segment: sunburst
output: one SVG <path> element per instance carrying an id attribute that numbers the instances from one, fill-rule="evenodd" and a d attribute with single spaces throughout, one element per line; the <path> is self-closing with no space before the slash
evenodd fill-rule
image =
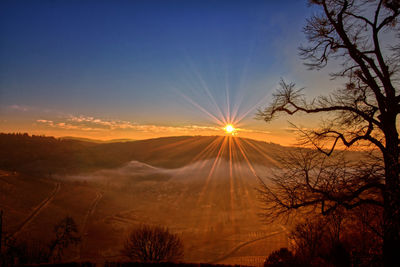
<path id="1" fill-rule="evenodd" d="M 227 124 L 224 128 L 225 132 L 228 134 L 232 135 L 232 136 L 236 135 L 237 132 L 235 127 L 231 124 Z"/>
<path id="2" fill-rule="evenodd" d="M 230 103 L 230 89 L 227 82 L 225 88 L 225 100 L 217 101 L 219 97 L 223 96 L 222 92 L 214 96 L 212 91 L 198 71 L 196 77 L 200 80 L 199 86 L 184 91 L 191 91 L 195 93 L 190 97 L 177 88 L 173 89 L 194 107 L 206 115 L 206 116 L 216 129 L 220 129 L 220 136 L 207 143 L 202 151 L 198 154 L 194 156 L 190 162 L 200 173 L 207 167 L 206 173 L 202 179 L 202 184 L 197 195 L 196 205 L 205 207 L 202 211 L 207 219 L 204 221 L 196 221 L 194 227 L 197 229 L 207 229 L 215 223 L 213 214 L 217 211 L 211 207 L 219 202 L 222 196 L 226 191 L 230 199 L 229 200 L 229 221 L 235 223 L 241 215 L 239 208 L 244 206 L 255 207 L 254 199 L 250 196 L 252 195 L 250 183 L 257 182 L 260 178 L 252 161 L 250 150 L 268 159 L 271 157 L 251 141 L 239 137 L 242 131 L 243 134 L 252 130 L 245 129 L 245 125 L 242 121 L 259 106 L 263 103 L 267 102 L 267 95 L 263 98 L 259 98 L 255 104 L 246 108 L 241 107 L 242 101 L 238 101 L 243 98 L 235 97 L 235 103 Z M 226 186 L 221 187 L 220 179 L 227 178 L 226 182 Z M 198 95 L 200 91 L 204 91 L 204 95 Z M 240 207 L 236 206 L 240 201 Z M 225 160 L 228 164 L 224 165 Z M 204 97 L 208 98 L 206 102 Z"/>

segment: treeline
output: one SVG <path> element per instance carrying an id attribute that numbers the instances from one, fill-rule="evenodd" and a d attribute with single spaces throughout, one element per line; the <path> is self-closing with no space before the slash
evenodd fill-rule
<path id="1" fill-rule="evenodd" d="M 68 139 L 60 139 L 52 137 L 29 135 L 25 133 L 8 134 L 0 133 L 0 169 L 19 172 L 35 176 L 51 176 L 55 174 L 74 174 L 94 171 L 100 169 L 120 167 L 130 161 L 135 160 L 171 168 L 183 166 L 188 160 L 186 159 L 174 162 L 174 158 L 167 155 L 161 151 L 157 152 L 157 147 L 162 147 L 167 142 L 175 142 L 175 140 L 160 140 L 152 142 L 148 140 L 127 142 L 107 143 L 98 143 Z M 172 154 L 171 149 L 168 153 Z"/>
<path id="2" fill-rule="evenodd" d="M 53 174 L 70 174 L 95 170 L 100 168 L 115 167 L 127 161 L 126 157 L 120 157 L 115 154 L 105 153 L 97 144 L 75 140 L 69 140 L 57 139 L 53 137 L 38 136 L 25 134 L 2 134 L 0 136 L 0 168 L 4 170 L 15 171 L 32 175 L 41 175 L 50 176 Z"/>
<path id="3" fill-rule="evenodd" d="M 126 142 L 104 143 L 98 143 L 78 140 L 66 139 L 61 139 L 52 137 L 29 135 L 26 133 L 14 133 L 10 134 L 0 133 L 0 169 L 19 172 L 35 176 L 51 176 L 55 174 L 74 174 L 94 171 L 101 169 L 119 167 L 133 160 L 136 160 L 157 166 L 168 168 L 174 168 L 183 166 L 189 162 L 198 152 L 203 147 L 203 143 L 211 142 L 216 137 L 207 137 L 203 138 L 199 146 L 177 146 L 172 150 L 168 147 L 176 143 L 179 143 L 188 138 L 196 138 L 194 137 L 175 137 Z"/>

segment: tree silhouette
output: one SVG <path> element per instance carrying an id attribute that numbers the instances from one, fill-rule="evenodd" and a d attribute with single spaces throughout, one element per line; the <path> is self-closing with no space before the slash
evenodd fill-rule
<path id="1" fill-rule="evenodd" d="M 264 267 L 286 267 L 297 266 L 296 264 L 296 260 L 291 251 L 290 251 L 286 248 L 281 248 L 281 249 L 274 251 L 269 255 L 264 264 Z"/>
<path id="2" fill-rule="evenodd" d="M 128 237 L 124 245 L 122 253 L 131 259 L 131 260 L 143 262 L 160 262 L 180 260 L 183 256 L 183 244 L 179 237 L 175 234 L 170 233 L 168 229 L 163 227 L 143 225 L 133 230 Z"/>
<path id="3" fill-rule="evenodd" d="M 54 226 L 55 238 L 51 242 L 49 246 L 51 255 L 53 256 L 55 261 L 60 261 L 63 255 L 65 249 L 72 245 L 76 245 L 80 243 L 81 239 L 79 235 L 78 228 L 75 222 L 72 217 L 67 216 Z"/>
<path id="4" fill-rule="evenodd" d="M 296 89 L 295 84 L 282 81 L 280 87 L 274 95 L 272 103 L 264 109 L 259 111 L 259 116 L 267 122 L 271 121 L 278 113 L 294 114 L 298 112 L 328 114 L 319 128 L 309 130 L 299 129 L 304 144 L 312 144 L 323 154 L 330 156 L 340 143 L 347 147 L 363 144 L 369 144 L 381 153 L 382 168 L 377 175 L 372 172 L 380 168 L 375 161 L 369 172 L 364 165 L 359 174 L 353 169 L 350 175 L 343 171 L 348 168 L 323 168 L 326 182 L 330 181 L 328 174 L 333 174 L 334 184 L 324 188 L 310 182 L 310 175 L 317 179 L 310 171 L 314 165 L 313 160 L 317 157 L 317 163 L 324 159 L 310 154 L 311 160 L 306 157 L 300 158 L 305 169 L 300 175 L 305 178 L 301 184 L 304 195 L 300 196 L 298 187 L 296 193 L 300 198 L 288 197 L 281 199 L 282 194 L 274 194 L 265 184 L 263 190 L 269 200 L 273 200 L 280 208 L 288 211 L 305 207 L 320 205 L 323 214 L 340 206 L 350 209 L 363 205 L 373 205 L 383 209 L 383 253 L 385 266 L 399 265 L 400 259 L 397 254 L 400 249 L 400 188 L 399 141 L 397 127 L 397 116 L 400 111 L 400 96 L 398 89 L 400 45 L 386 42 L 391 39 L 398 40 L 399 26 L 397 22 L 400 12 L 400 2 L 395 0 L 314 0 L 309 3 L 318 7 L 321 12 L 308 19 L 304 31 L 310 45 L 300 47 L 300 52 L 310 69 L 319 69 L 324 67 L 330 59 L 341 60 L 342 68 L 331 76 L 346 79 L 346 85 L 328 96 L 321 96 L 308 102 L 300 89 Z M 280 183 L 281 189 L 286 186 L 287 194 L 291 194 L 292 185 Z M 345 188 L 349 177 L 350 189 Z M 320 197 L 309 198 L 309 194 Z M 340 187 L 346 190 L 340 192 Z M 378 177 L 382 173 L 382 180 Z"/>
<path id="5" fill-rule="evenodd" d="M 347 245 L 345 245 L 339 237 L 332 239 L 331 233 L 332 227 L 338 222 L 334 216 L 330 216 L 330 217 L 307 219 L 304 222 L 298 223 L 290 234 L 290 237 L 294 244 L 295 249 L 294 262 L 298 263 L 301 266 L 320 266 L 324 265 L 345 267 L 346 266 L 351 266 L 350 254 Z M 348 234 L 347 230 L 344 234 Z"/>

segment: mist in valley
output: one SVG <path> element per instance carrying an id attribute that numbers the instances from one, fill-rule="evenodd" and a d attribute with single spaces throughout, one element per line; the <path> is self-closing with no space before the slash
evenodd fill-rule
<path id="1" fill-rule="evenodd" d="M 80 254 L 81 259 L 102 258 L 117 258 L 121 256 L 119 252 L 126 236 L 133 227 L 145 224 L 165 226 L 182 237 L 185 249 L 185 262 L 209 262 L 220 263 L 261 264 L 271 251 L 288 245 L 285 229 L 278 225 L 266 225 L 259 216 L 261 203 L 257 199 L 256 189 L 259 181 L 245 162 L 230 162 L 226 160 L 214 158 L 195 162 L 186 166 L 174 169 L 156 167 L 137 161 L 132 161 L 118 169 L 101 170 L 85 175 L 57 176 L 56 180 L 84 187 L 96 193 L 95 203 L 84 223 L 84 240 Z M 270 167 L 254 165 L 254 170 L 262 175 L 269 173 Z M 106 238 L 101 238 L 108 233 L 114 233 Z"/>
<path id="2" fill-rule="evenodd" d="M 11 166 L 17 166 L 22 172 L 2 172 L 0 185 L 2 206 L 4 210 L 4 231 L 17 240 L 29 240 L 46 244 L 50 242 L 54 234 L 52 228 L 67 215 L 75 220 L 81 239 L 79 245 L 66 249 L 63 261 L 85 261 L 98 262 L 127 260 L 126 256 L 121 252 L 128 234 L 135 228 L 145 225 L 166 227 L 181 238 L 184 248 L 184 262 L 191 262 L 259 265 L 263 263 L 266 255 L 279 248 L 288 246 L 286 227 L 276 224 L 267 224 L 259 215 L 262 211 L 257 191 L 261 179 L 269 174 L 275 166 L 274 159 L 278 153 L 279 146 L 266 143 L 228 137 L 197 137 L 169 138 L 123 143 L 93 145 L 88 143 L 75 152 L 77 156 L 63 154 L 63 146 L 71 146 L 70 140 L 58 142 L 44 137 L 33 142 L 36 147 L 18 147 L 22 141 L 11 142 L 17 152 L 10 159 Z M 30 149 L 43 158 L 37 163 L 20 161 L 22 157 L 18 152 Z M 36 149 L 39 144 L 43 147 L 57 148 L 52 157 Z M 101 168 L 101 166 L 117 165 L 104 162 L 108 159 L 117 162 L 134 157 L 118 167 Z M 67 158 L 67 164 L 76 172 L 67 175 L 62 167 Z M 30 137 L 8 135 L 3 138 L 17 138 L 31 140 Z M 39 170 L 36 175 L 32 175 L 30 170 Z M 80 154 L 85 154 L 83 163 Z M 80 141 L 74 141 L 78 147 Z M 47 166 L 54 171 L 47 171 Z"/>

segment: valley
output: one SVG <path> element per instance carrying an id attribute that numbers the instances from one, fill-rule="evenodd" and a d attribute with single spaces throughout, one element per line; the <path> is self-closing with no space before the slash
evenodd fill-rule
<path id="1" fill-rule="evenodd" d="M 25 239 L 44 243 L 52 238 L 54 225 L 66 215 L 73 217 L 79 228 L 82 241 L 78 247 L 68 250 L 64 257 L 69 260 L 100 262 L 125 259 L 121 253 L 125 238 L 133 227 L 145 224 L 165 226 L 182 238 L 184 245 L 184 261 L 253 265 L 261 265 L 266 256 L 272 251 L 288 245 L 287 234 L 284 228 L 279 225 L 265 224 L 258 215 L 261 211 L 261 204 L 257 199 L 256 189 L 259 182 L 257 175 L 265 176 L 274 165 L 273 159 L 278 152 L 270 148 L 274 145 L 253 141 L 240 141 L 225 137 L 195 138 L 191 137 L 178 140 L 165 138 L 163 146 L 156 138 L 157 146 L 141 151 L 143 161 L 132 160 L 118 167 L 73 174 L 54 173 L 47 177 L 30 176 L 26 173 L 2 171 L 0 186 L 2 200 L 0 206 L 4 211 L 4 231 L 18 239 Z M 168 168 L 169 160 L 182 163 L 180 167 Z M 147 153 L 152 156 L 143 156 Z"/>

